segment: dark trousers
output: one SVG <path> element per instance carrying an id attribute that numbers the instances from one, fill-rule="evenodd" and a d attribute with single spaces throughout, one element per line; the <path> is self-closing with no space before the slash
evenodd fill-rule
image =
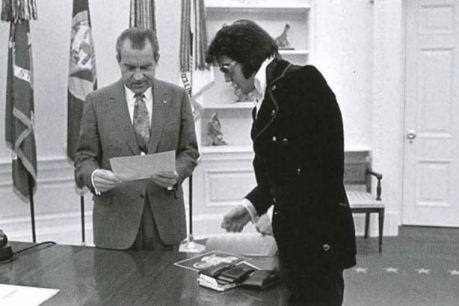
<path id="1" fill-rule="evenodd" d="M 329 273 L 314 277 L 311 281 L 306 281 L 299 286 L 294 286 L 293 288 L 289 288 L 290 294 L 288 301 L 289 306 L 303 305 L 326 306 L 338 306 L 342 305 L 343 299 L 344 283 L 342 274 L 342 270 L 340 271 L 333 271 Z"/>
<path id="2" fill-rule="evenodd" d="M 307 266 L 301 266 L 299 262 L 293 264 L 283 259 L 280 251 L 280 269 L 282 278 L 289 291 L 288 305 L 291 306 L 301 305 L 334 306 L 342 305 L 343 299 L 344 287 L 343 270 L 324 266 L 321 267 L 312 263 Z"/>
<path id="3" fill-rule="evenodd" d="M 130 249 L 133 250 L 152 250 L 173 251 L 177 251 L 179 247 L 179 244 L 168 245 L 163 243 L 161 239 L 155 222 L 153 217 L 153 213 L 150 207 L 149 201 L 146 201 L 144 207 L 142 219 L 136 239 L 133 245 Z"/>

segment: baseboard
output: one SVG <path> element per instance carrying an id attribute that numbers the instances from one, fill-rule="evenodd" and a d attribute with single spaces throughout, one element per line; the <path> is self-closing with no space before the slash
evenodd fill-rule
<path id="1" fill-rule="evenodd" d="M 35 220 L 36 230 L 35 228 L 37 242 L 48 241 L 53 241 L 60 244 L 65 244 L 78 245 L 82 243 L 81 212 L 69 212 L 67 213 L 42 215 L 36 216 Z M 2 220 L 1 227 L 8 236 L 8 239 L 12 241 L 32 241 L 32 234 L 31 221 L 29 216 L 25 217 L 10 218 L 6 220 Z M 87 244 L 92 244 L 92 212 L 85 212 L 85 240 Z"/>

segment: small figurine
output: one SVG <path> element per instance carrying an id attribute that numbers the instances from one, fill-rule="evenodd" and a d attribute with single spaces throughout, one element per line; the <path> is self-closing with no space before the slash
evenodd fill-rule
<path id="1" fill-rule="evenodd" d="M 275 38 L 275 42 L 279 49 L 287 50 L 291 50 L 294 49 L 290 44 L 287 38 L 287 33 L 290 28 L 290 24 L 286 24 L 282 33 L 282 34 Z"/>
<path id="2" fill-rule="evenodd" d="M 227 145 L 226 141 L 223 139 L 223 135 L 221 131 L 221 126 L 217 113 L 214 113 L 211 118 L 207 126 L 207 134 L 211 140 L 209 144 L 210 145 L 214 146 Z"/>

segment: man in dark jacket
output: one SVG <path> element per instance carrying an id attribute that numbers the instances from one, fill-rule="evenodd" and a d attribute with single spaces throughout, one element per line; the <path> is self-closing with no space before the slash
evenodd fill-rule
<path id="1" fill-rule="evenodd" d="M 272 224 L 274 236 L 278 245 L 281 272 L 285 282 L 291 293 L 289 300 L 293 305 L 342 305 L 344 288 L 343 269 L 355 266 L 355 234 L 353 221 L 343 183 L 344 149 L 342 118 L 335 96 L 320 72 L 313 66 L 296 66 L 280 58 L 275 41 L 253 21 L 240 20 L 219 30 L 209 47 L 206 60 L 220 67 L 226 82 L 232 82 L 234 89 L 244 94 L 253 93 L 258 101 L 253 111 L 253 123 L 251 133 L 255 155 L 253 162 L 257 185 L 246 197 L 241 205 L 235 207 L 225 215 L 222 225 L 227 231 L 239 232 L 251 219 L 254 223 L 273 204 L 274 208 Z"/>

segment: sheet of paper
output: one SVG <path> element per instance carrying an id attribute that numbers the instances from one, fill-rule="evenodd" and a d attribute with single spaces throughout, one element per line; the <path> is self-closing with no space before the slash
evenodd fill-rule
<path id="1" fill-rule="evenodd" d="M 41 304 L 49 299 L 58 293 L 59 289 L 53 289 L 33 287 L 10 285 L 0 284 L 0 305 L 5 306 L 19 306 L 17 305 L 26 306 L 37 306 Z"/>
<path id="2" fill-rule="evenodd" d="M 174 150 L 152 154 L 120 157 L 111 158 L 110 161 L 113 173 L 122 179 L 127 181 L 150 178 L 153 173 L 160 171 L 166 171 L 175 172 L 175 151 Z"/>

